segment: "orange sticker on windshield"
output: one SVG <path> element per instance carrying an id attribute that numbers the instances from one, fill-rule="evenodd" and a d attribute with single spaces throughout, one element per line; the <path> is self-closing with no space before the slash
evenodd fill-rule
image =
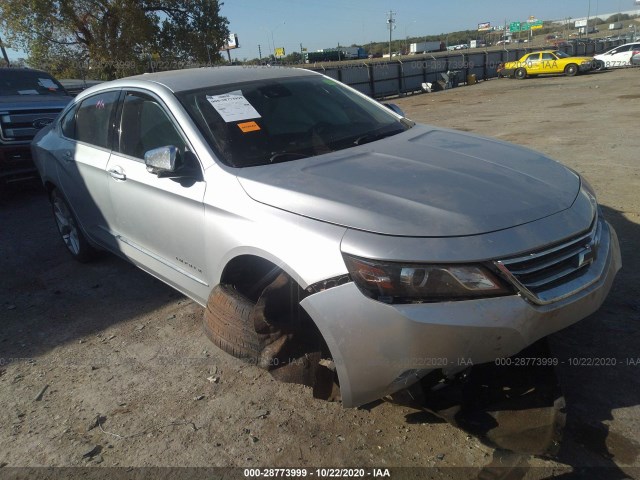
<path id="1" fill-rule="evenodd" d="M 243 133 L 251 132 L 252 131 L 257 131 L 261 129 L 255 121 L 250 121 L 252 122 L 246 122 L 237 124 L 240 129 L 241 129 Z"/>

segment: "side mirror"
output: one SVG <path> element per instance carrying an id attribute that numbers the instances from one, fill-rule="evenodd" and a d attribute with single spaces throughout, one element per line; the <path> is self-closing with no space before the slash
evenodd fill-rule
<path id="1" fill-rule="evenodd" d="M 145 164 L 148 172 L 158 175 L 175 172 L 176 168 L 176 161 L 178 153 L 176 146 L 164 146 L 145 152 L 144 157 Z"/>
<path id="2" fill-rule="evenodd" d="M 391 103 L 386 103 L 388 104 L 384 104 L 384 105 L 395 113 L 403 117 L 405 117 L 405 115 L 403 111 L 397 104 Z"/>

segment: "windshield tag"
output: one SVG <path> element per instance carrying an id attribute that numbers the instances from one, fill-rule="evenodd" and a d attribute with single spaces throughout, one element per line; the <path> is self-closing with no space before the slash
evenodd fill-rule
<path id="1" fill-rule="evenodd" d="M 225 94 L 212 96 L 208 95 L 205 97 L 227 123 L 234 122 L 256 118 L 261 118 L 261 116 L 242 94 L 241 90 Z"/>
<path id="2" fill-rule="evenodd" d="M 239 123 L 237 125 L 241 130 L 244 133 L 252 132 L 253 131 L 257 131 L 261 129 L 257 123 L 253 121 L 249 122 Z"/>
<path id="3" fill-rule="evenodd" d="M 40 78 L 39 77 L 38 82 L 42 87 L 49 89 L 53 89 L 57 90 L 58 86 L 50 79 L 44 78 Z"/>

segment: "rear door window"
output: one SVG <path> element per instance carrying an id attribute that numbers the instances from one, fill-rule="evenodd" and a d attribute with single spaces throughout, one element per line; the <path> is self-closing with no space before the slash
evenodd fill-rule
<path id="1" fill-rule="evenodd" d="M 110 149 L 111 127 L 115 110 L 120 92 L 118 91 L 110 91 L 88 97 L 82 101 L 77 111 L 75 126 L 75 139 L 79 141 L 103 148 Z"/>

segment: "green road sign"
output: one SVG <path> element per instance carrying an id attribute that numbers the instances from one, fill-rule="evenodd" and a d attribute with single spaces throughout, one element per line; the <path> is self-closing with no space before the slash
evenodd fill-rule
<path id="1" fill-rule="evenodd" d="M 532 30 L 539 29 L 543 27 L 543 20 L 537 20 L 532 22 L 511 22 L 509 26 L 509 32 L 516 32 Z"/>
<path id="2" fill-rule="evenodd" d="M 537 21 L 529 22 L 522 22 L 521 25 L 521 30 L 524 31 L 533 30 L 542 28 L 543 24 L 544 23 L 540 20 L 535 20 Z"/>
<path id="3" fill-rule="evenodd" d="M 529 23 L 531 30 L 534 30 L 543 28 L 543 21 L 541 20 L 536 20 L 538 21 L 530 22 Z"/>

